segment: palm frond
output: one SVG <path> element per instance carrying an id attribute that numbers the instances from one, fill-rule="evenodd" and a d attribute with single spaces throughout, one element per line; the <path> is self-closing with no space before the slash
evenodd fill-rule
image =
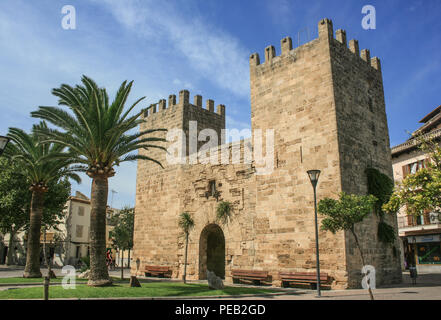
<path id="1" fill-rule="evenodd" d="M 39 144 L 56 144 L 69 149 L 66 153 L 61 149 L 51 155 L 51 158 L 60 160 L 75 159 L 77 163 L 92 166 L 97 165 L 111 167 L 125 161 L 144 160 L 152 161 L 162 166 L 159 161 L 145 155 L 140 156 L 131 154 L 140 149 L 148 150 L 152 148 L 166 151 L 162 145 L 156 145 L 156 142 L 166 142 L 163 138 L 148 135 L 167 130 L 163 129 L 151 129 L 133 134 L 127 134 L 145 122 L 141 117 L 142 111 L 132 114 L 135 108 L 145 97 L 139 98 L 125 110 L 124 109 L 134 81 L 124 81 L 119 88 L 112 103 L 109 103 L 109 98 L 105 88 L 101 88 L 90 78 L 83 75 L 80 84 L 74 87 L 64 84 L 51 91 L 57 97 L 60 106 L 68 106 L 66 110 L 56 107 L 41 106 L 38 110 L 31 113 L 33 117 L 44 119 L 60 129 L 56 130 L 42 127 L 37 130 L 41 138 Z M 46 156 L 43 160 L 50 159 Z"/>
<path id="2" fill-rule="evenodd" d="M 164 168 L 162 164 L 158 161 L 154 159 L 144 155 L 129 155 L 131 154 L 127 155 L 119 161 L 119 163 L 132 161 L 139 160 L 144 160 L 153 162 L 157 164 L 162 168 Z"/>
<path id="3" fill-rule="evenodd" d="M 74 153 L 64 153 L 65 146 L 53 143 L 42 143 L 42 140 L 49 139 L 47 135 L 51 132 L 44 121 L 38 124 L 33 126 L 33 131 L 29 134 L 18 128 L 10 128 L 8 135 L 12 141 L 6 152 L 9 158 L 13 161 L 19 162 L 22 170 L 22 174 L 26 177 L 30 184 L 37 183 L 42 183 L 47 185 L 52 181 L 56 180 L 63 176 L 71 178 L 76 181 L 80 181 L 75 173 L 78 168 L 70 166 L 77 161 Z"/>

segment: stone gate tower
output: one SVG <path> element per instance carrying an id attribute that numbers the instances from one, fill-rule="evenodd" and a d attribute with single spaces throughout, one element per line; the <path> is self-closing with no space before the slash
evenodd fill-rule
<path id="1" fill-rule="evenodd" d="M 392 168 L 380 62 L 378 58 L 370 58 L 369 49 L 359 52 L 358 41 L 350 40 L 348 49 L 345 30 L 337 30 L 334 38 L 332 22 L 327 18 L 318 23 L 319 38 L 294 49 L 290 37 L 281 40 L 281 54 L 277 56 L 274 46 L 266 47 L 263 62 L 257 53 L 250 55 L 251 105 L 251 117 L 252 129 L 274 129 L 274 152 L 266 151 L 274 157 L 274 168 L 270 174 L 256 175 L 256 163 L 224 164 L 164 164 L 164 169 L 151 162 L 138 162 L 134 259 L 140 259 L 140 274 L 145 265 L 161 265 L 170 267 L 174 277 L 181 277 L 183 268 L 184 240 L 178 226 L 179 213 L 186 211 L 191 213 L 195 221 L 195 227 L 190 233 L 188 279 L 204 279 L 208 268 L 231 282 L 231 270 L 257 270 L 268 271 L 273 285 L 280 285 L 279 272 L 315 271 L 315 243 L 312 187 L 305 171 L 319 168 L 322 172 L 318 186 L 318 198 L 338 197 L 339 192 L 367 194 L 366 167 L 374 167 L 392 178 Z M 352 235 L 342 232 L 335 234 L 319 231 L 321 271 L 331 275 L 333 288 L 359 287 L 361 283 L 361 261 Z M 159 101 L 159 110 L 146 113 L 146 121 L 141 130 L 152 128 L 181 128 L 188 132 L 189 120 L 198 120 L 198 130 L 213 128 L 221 135 L 225 124 L 225 107 L 221 105 L 215 114 L 212 101 L 207 102 L 207 109 L 201 108 L 201 97 L 196 96 L 194 105 L 189 103 L 188 92 L 182 91 L 178 105 L 172 101 L 167 109 L 164 100 Z M 367 262 L 376 268 L 377 285 L 401 281 L 400 261 L 397 242 L 394 249 L 379 242 L 377 236 L 378 218 L 372 213 L 357 229 Z M 233 205 L 232 214 L 226 223 L 216 219 L 216 209 L 220 201 L 230 201 Z M 160 149 L 141 153 L 163 162 L 166 157 Z M 240 141 L 242 154 L 248 148 L 250 141 Z M 397 228 L 396 217 L 388 217 L 388 223 Z M 192 157 L 187 147 L 187 158 Z"/>

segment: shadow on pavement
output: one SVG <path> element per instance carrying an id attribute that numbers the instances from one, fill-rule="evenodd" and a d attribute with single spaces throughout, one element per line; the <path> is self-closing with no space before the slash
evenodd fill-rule
<path id="1" fill-rule="evenodd" d="M 400 284 L 395 284 L 382 286 L 377 288 L 381 289 L 392 288 L 410 288 L 415 287 L 413 288 L 424 287 L 430 287 L 441 286 L 441 274 L 433 274 L 435 273 L 427 274 L 418 274 L 418 276 L 416 280 L 416 284 L 413 284 L 409 274 L 410 273 L 407 272 L 403 273 L 403 282 Z"/>

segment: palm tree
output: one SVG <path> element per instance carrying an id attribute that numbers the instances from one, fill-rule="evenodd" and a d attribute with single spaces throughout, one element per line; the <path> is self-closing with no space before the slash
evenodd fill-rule
<path id="1" fill-rule="evenodd" d="M 232 204 L 228 201 L 220 201 L 216 209 L 216 217 L 220 222 L 224 224 L 228 223 L 228 220 L 231 219 Z"/>
<path id="2" fill-rule="evenodd" d="M 28 278 L 38 278 L 42 277 L 40 269 L 40 236 L 44 203 L 44 196 L 48 189 L 48 184 L 63 177 L 71 178 L 79 183 L 81 180 L 75 171 L 82 169 L 77 166 L 71 166 L 72 163 L 68 157 L 60 157 L 63 153 L 65 147 L 55 143 L 45 144 L 41 144 L 43 137 L 38 132 L 47 129 L 46 123 L 42 122 L 38 125 L 34 125 L 31 135 L 20 129 L 14 128 L 9 128 L 8 136 L 12 142 L 7 147 L 5 151 L 5 155 L 20 165 L 21 172 L 26 178 L 29 184 L 32 194 L 30 210 L 30 222 L 27 240 L 27 249 L 26 264 L 23 277 Z"/>
<path id="3" fill-rule="evenodd" d="M 185 252 L 184 261 L 184 265 L 183 282 L 186 283 L 186 274 L 187 262 L 188 242 L 189 234 L 190 230 L 194 227 L 194 221 L 190 214 L 188 212 L 184 212 L 180 214 L 179 225 L 183 231 L 186 237 Z"/>
<path id="4" fill-rule="evenodd" d="M 105 88 L 99 88 L 93 80 L 83 75 L 82 84 L 74 87 L 64 84 L 59 88 L 51 90 L 53 94 L 59 98 L 59 105 L 66 106 L 70 109 L 71 113 L 60 108 L 54 107 L 41 106 L 38 111 L 32 112 L 32 116 L 45 119 L 64 131 L 46 129 L 43 133 L 48 136 L 47 142 L 59 143 L 67 147 L 76 154 L 75 163 L 87 166 L 86 174 L 92 179 L 91 198 L 90 243 L 90 273 L 88 285 L 93 286 L 102 286 L 111 284 L 106 264 L 106 210 L 108 195 L 108 179 L 116 174 L 113 166 L 118 166 L 121 162 L 140 160 L 153 161 L 162 167 L 160 162 L 145 155 L 137 154 L 138 149 L 158 148 L 166 150 L 164 147 L 152 144 L 152 142 L 165 142 L 165 139 L 156 137 L 145 137 L 149 134 L 158 131 L 167 131 L 163 129 L 151 129 L 135 133 L 128 133 L 145 121 L 140 118 L 142 111 L 132 116 L 128 116 L 136 105 L 146 97 L 140 98 L 124 112 L 124 107 L 131 89 L 133 82 L 124 81 L 117 92 L 115 99 L 111 104 Z"/>

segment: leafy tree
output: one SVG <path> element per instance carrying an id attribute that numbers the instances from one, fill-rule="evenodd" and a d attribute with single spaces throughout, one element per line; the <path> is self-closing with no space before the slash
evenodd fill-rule
<path id="1" fill-rule="evenodd" d="M 328 198 L 321 200 L 318 205 L 318 212 L 326 217 L 322 221 L 321 229 L 330 231 L 335 234 L 337 232 L 343 230 L 350 231 L 354 238 L 362 260 L 362 265 L 365 266 L 365 261 L 358 237 L 355 231 L 355 225 L 363 221 L 365 217 L 371 213 L 374 209 L 377 199 L 374 195 L 363 196 L 348 194 L 341 192 L 339 200 Z M 374 299 L 370 286 L 369 287 L 369 293 L 372 300 Z"/>
<path id="2" fill-rule="evenodd" d="M 434 140 L 421 137 L 415 137 L 420 144 L 419 148 L 428 155 L 430 160 L 427 164 L 427 167 L 417 171 L 416 173 L 407 175 L 400 184 L 396 186 L 394 192 L 387 203 L 382 206 L 386 212 L 397 213 L 401 207 L 406 206 L 407 214 L 411 215 L 418 216 L 427 210 L 441 214 L 441 146 Z"/>
<path id="3" fill-rule="evenodd" d="M 130 262 L 130 251 L 133 247 L 134 223 L 134 208 L 125 207 L 118 213 L 113 216 L 111 220 L 111 224 L 115 226 L 109 233 L 110 238 L 111 236 L 113 246 L 119 249 L 121 253 L 121 279 L 123 279 L 123 251 L 128 250 L 129 254 L 128 258 Z"/>
<path id="4" fill-rule="evenodd" d="M 27 249 L 26 264 L 23 276 L 27 278 L 38 278 L 42 276 L 40 269 L 40 237 L 45 201 L 45 195 L 48 191 L 51 183 L 57 183 L 60 178 L 64 177 L 73 179 L 78 182 L 82 181 L 74 171 L 78 169 L 71 166 L 72 162 L 70 159 L 63 157 L 64 146 L 55 143 L 41 144 L 42 140 L 46 138 L 38 132 L 47 128 L 46 123 L 42 122 L 33 126 L 32 133 L 28 134 L 20 129 L 10 127 L 8 135 L 11 139 L 5 151 L 5 155 L 13 162 L 16 162 L 20 169 L 20 172 L 26 177 L 26 181 L 31 192 L 29 229 L 28 230 Z M 52 221 L 48 216 L 47 220 Z"/>
<path id="5" fill-rule="evenodd" d="M 82 84 L 74 87 L 64 84 L 59 88 L 51 90 L 53 94 L 59 98 L 59 105 L 68 107 L 70 112 L 58 107 L 40 106 L 39 110 L 31 113 L 33 117 L 41 118 L 48 121 L 62 130 L 42 130 L 43 134 L 48 136 L 45 142 L 58 143 L 69 148 L 73 156 L 69 159 L 83 166 L 87 174 L 92 180 L 91 196 L 90 251 L 90 275 L 88 285 L 93 286 L 102 286 L 111 284 L 106 264 L 106 211 L 108 195 L 108 179 L 116 174 L 114 168 L 123 162 L 129 161 L 142 160 L 152 161 L 161 166 L 160 162 L 144 154 L 137 154 L 138 149 L 148 150 L 152 147 L 167 150 L 163 147 L 151 143 L 154 142 L 165 142 L 165 139 L 156 137 L 146 137 L 150 134 L 159 131 L 167 131 L 163 129 L 150 129 L 135 133 L 130 133 L 144 121 L 141 117 L 142 111 L 130 116 L 131 112 L 144 97 L 140 98 L 125 111 L 124 107 L 131 89 L 133 82 L 124 81 L 120 87 L 113 102 L 109 103 L 109 98 L 105 88 L 101 88 L 90 78 L 82 76 Z"/>
<path id="6" fill-rule="evenodd" d="M 190 231 L 194 226 L 194 221 L 190 214 L 187 212 L 182 212 L 180 216 L 179 221 L 179 225 L 183 232 L 184 232 L 186 239 L 185 249 L 184 264 L 183 282 L 186 283 L 186 274 L 187 264 L 188 244 L 188 240 Z"/>
<path id="7" fill-rule="evenodd" d="M 0 232 L 10 234 L 8 256 L 8 265 L 13 263 L 14 250 L 13 241 L 14 237 L 18 232 L 29 230 L 30 204 L 32 195 L 25 175 L 22 174 L 20 165 L 14 161 L 10 161 L 5 158 L 0 158 Z M 42 218 L 42 226 L 47 229 L 54 228 L 60 222 L 64 215 L 63 210 L 70 194 L 71 185 L 68 179 L 58 180 L 51 181 L 48 185 L 48 191 L 44 199 L 44 206 Z"/>
<path id="8" fill-rule="evenodd" d="M 26 209 L 29 207 L 30 199 L 29 194 L 30 196 L 29 186 L 25 177 L 21 174 L 21 170 L 16 163 L 9 161 L 5 158 L 0 158 L 0 232 L 4 234 L 9 233 L 9 246 L 7 258 L 7 265 L 13 264 L 14 248 L 13 242 L 16 234 L 23 230 L 29 220 L 29 214 Z"/>

